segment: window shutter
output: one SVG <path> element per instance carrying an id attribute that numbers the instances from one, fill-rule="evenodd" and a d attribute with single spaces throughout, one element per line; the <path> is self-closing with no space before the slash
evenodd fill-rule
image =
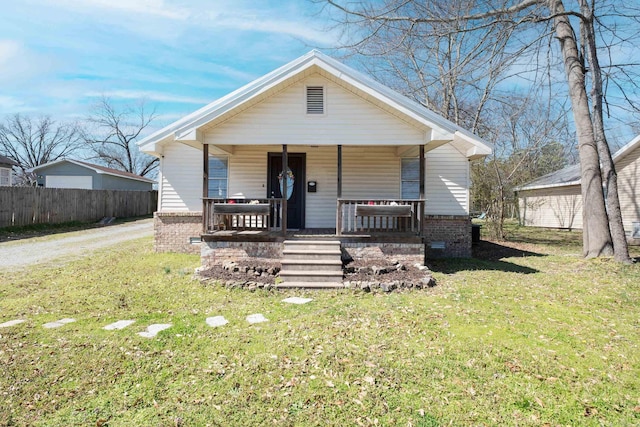
<path id="1" fill-rule="evenodd" d="M 309 86 L 306 88 L 307 92 L 307 114 L 324 114 L 324 88 L 321 86 Z"/>

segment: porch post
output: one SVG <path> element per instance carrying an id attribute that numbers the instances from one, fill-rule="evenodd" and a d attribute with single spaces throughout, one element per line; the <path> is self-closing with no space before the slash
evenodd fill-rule
<path id="1" fill-rule="evenodd" d="M 342 145 L 339 144 L 337 147 L 337 199 L 338 199 L 336 207 L 336 235 L 341 236 L 342 216 L 342 206 L 339 200 L 342 196 Z"/>
<path id="2" fill-rule="evenodd" d="M 421 144 L 419 147 L 419 177 L 420 181 L 419 188 L 419 198 L 424 201 L 425 195 L 425 150 L 424 145 Z"/>
<path id="3" fill-rule="evenodd" d="M 209 214 L 208 209 L 208 202 L 204 199 L 208 198 L 208 177 L 209 173 L 208 150 L 208 144 L 203 144 L 203 181 L 202 186 L 203 208 L 203 220 L 202 224 L 203 228 L 203 233 L 207 233 L 208 218 Z"/>
<path id="4" fill-rule="evenodd" d="M 425 155 L 425 151 L 424 144 L 419 145 L 419 175 L 420 179 L 419 188 L 419 196 L 420 200 L 419 204 L 420 208 L 418 209 L 420 217 L 418 218 L 420 230 L 419 232 L 420 236 L 424 236 L 425 206 Z M 425 252 L 426 255 L 426 249 Z"/>
<path id="5" fill-rule="evenodd" d="M 287 145 L 283 143 L 282 150 L 282 204 L 281 208 L 282 214 L 282 233 L 283 237 L 286 237 L 287 227 L 287 174 L 288 160 Z"/>
<path id="6" fill-rule="evenodd" d="M 338 145 L 337 148 L 337 198 L 341 198 L 342 196 L 342 145 Z"/>

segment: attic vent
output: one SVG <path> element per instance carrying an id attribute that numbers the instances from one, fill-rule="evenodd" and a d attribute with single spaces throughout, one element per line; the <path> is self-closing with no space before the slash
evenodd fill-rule
<path id="1" fill-rule="evenodd" d="M 306 88 L 307 92 L 307 114 L 324 114 L 324 88 L 321 86 L 309 86 Z"/>

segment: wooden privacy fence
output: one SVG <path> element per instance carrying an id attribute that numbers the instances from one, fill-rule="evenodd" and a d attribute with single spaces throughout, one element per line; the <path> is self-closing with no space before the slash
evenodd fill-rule
<path id="1" fill-rule="evenodd" d="M 0 187 L 0 227 L 50 223 L 61 223 L 74 221 L 87 222 L 96 221 L 106 217 L 132 217 L 152 214 L 157 208 L 157 191 L 92 190 L 47 188 L 37 187 Z"/>

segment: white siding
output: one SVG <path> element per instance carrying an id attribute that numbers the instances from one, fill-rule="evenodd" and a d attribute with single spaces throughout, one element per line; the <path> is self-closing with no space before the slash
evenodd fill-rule
<path id="1" fill-rule="evenodd" d="M 335 228 L 337 183 L 336 177 L 337 171 L 337 147 L 315 147 L 287 146 L 288 152 L 293 153 L 306 153 L 306 181 L 317 181 L 317 193 L 306 193 L 306 182 L 300 182 L 296 181 L 296 185 L 305 185 L 306 208 L 305 213 L 305 227 L 310 228 Z M 267 197 L 267 164 L 269 152 L 281 152 L 283 146 L 238 146 L 230 158 L 229 175 L 229 194 L 242 193 L 247 199 Z"/>
<path id="2" fill-rule="evenodd" d="M 11 186 L 12 184 L 12 169 L 10 168 L 6 168 L 0 167 L 0 186 Z"/>
<path id="3" fill-rule="evenodd" d="M 93 180 L 92 176 L 75 176 L 53 175 L 47 175 L 45 179 L 45 187 L 50 188 L 84 189 L 93 189 Z"/>
<path id="4" fill-rule="evenodd" d="M 426 200 L 426 213 L 434 215 L 468 215 L 469 162 L 462 154 L 450 145 L 444 145 L 426 153 L 426 181 L 425 186 Z"/>
<path id="5" fill-rule="evenodd" d="M 264 144 L 335 145 L 359 145 L 396 144 L 400 142 L 406 145 L 420 144 L 424 141 L 424 130 L 414 127 L 347 90 L 317 74 L 315 74 L 294 84 L 264 101 L 244 111 L 205 133 L 205 142 L 215 144 L 245 145 Z M 316 115 L 306 113 L 306 85 L 321 85 L 325 86 L 326 106 L 326 114 Z"/>
<path id="6" fill-rule="evenodd" d="M 317 193 L 306 193 L 307 198 L 306 215 L 306 226 L 310 228 L 336 228 L 337 186 L 337 147 L 309 147 L 307 150 L 307 181 L 317 181 Z M 344 161 L 344 149 L 343 151 L 343 163 Z"/>
<path id="7" fill-rule="evenodd" d="M 578 229 L 582 229 L 582 200 L 580 192 L 580 186 L 575 186 L 523 191 L 519 192 L 519 205 L 520 215 L 524 225 L 529 226 Z"/>
<path id="8" fill-rule="evenodd" d="M 394 199 L 400 197 L 400 173 L 401 157 L 397 155 L 395 147 L 364 147 L 344 146 L 343 151 L 343 197 L 355 199 Z M 453 148 L 443 146 L 427 154 L 426 190 L 428 213 L 448 215 L 466 214 L 467 200 L 467 160 Z M 167 146 L 162 163 L 161 186 L 161 211 L 201 210 L 201 151 L 182 144 Z M 328 146 L 312 147 L 308 146 L 288 145 L 289 153 L 306 153 L 306 181 L 317 181 L 317 193 L 306 193 L 305 226 L 309 228 L 335 228 L 335 215 L 337 192 L 337 148 Z M 281 153 L 282 145 L 236 146 L 233 155 L 229 155 L 229 195 L 241 194 L 247 199 L 267 197 L 267 164 L 269 152 Z"/>
<path id="9" fill-rule="evenodd" d="M 343 198 L 395 199 L 400 197 L 400 158 L 396 156 L 395 147 L 343 147 L 343 181 L 342 188 Z"/>
<path id="10" fill-rule="evenodd" d="M 640 221 L 640 145 L 630 153 L 625 156 L 621 161 L 616 164 L 616 168 L 618 173 L 618 191 L 624 228 L 628 232 L 632 232 L 633 228 L 631 223 Z"/>
<path id="11" fill-rule="evenodd" d="M 519 192 L 519 209 L 524 225 L 557 228 L 567 228 L 582 229 L 582 202 L 580 184 L 568 187 L 550 188 L 535 190 L 528 190 Z M 624 229 L 630 233 L 633 229 L 632 222 L 640 222 L 640 146 L 616 163 L 616 167 L 618 175 L 618 192 Z"/>
<path id="12" fill-rule="evenodd" d="M 247 198 L 267 198 L 267 152 L 281 152 L 282 144 L 287 144 L 289 153 L 306 153 L 306 178 L 317 182 L 318 193 L 306 193 L 305 227 L 335 227 L 337 172 L 337 145 L 343 145 L 343 198 L 382 199 L 400 197 L 400 161 L 397 145 L 416 146 L 424 143 L 425 131 L 404 121 L 318 74 L 314 74 L 296 83 L 206 131 L 204 137 L 206 143 L 231 148 L 229 159 L 229 195 L 241 193 Z M 427 153 L 426 197 L 428 214 L 461 215 L 468 213 L 468 160 L 451 146 L 445 145 Z M 162 168 L 161 209 L 165 211 L 201 210 L 201 151 L 174 142 L 165 148 Z M 306 115 L 306 85 L 324 85 L 326 114 Z"/>
<path id="13" fill-rule="evenodd" d="M 191 211 L 202 211 L 202 151 L 180 143 L 174 143 L 165 147 L 162 162 L 159 206 L 161 211 L 166 212 Z"/>

